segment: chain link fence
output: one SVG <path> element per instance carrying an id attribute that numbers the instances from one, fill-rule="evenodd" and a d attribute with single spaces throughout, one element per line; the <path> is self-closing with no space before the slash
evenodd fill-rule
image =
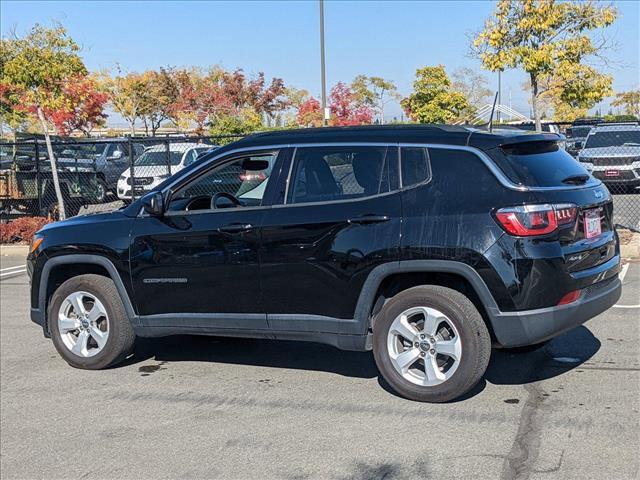
<path id="1" fill-rule="evenodd" d="M 595 177 L 601 180 L 607 187 L 613 196 L 614 204 L 614 219 L 615 223 L 628 229 L 636 231 L 640 231 L 640 124 L 636 122 L 626 122 L 622 123 L 610 123 L 576 124 L 566 127 L 565 134 L 567 138 L 566 150 L 571 154 Z"/>
<path id="2" fill-rule="evenodd" d="M 66 217 L 112 210 L 117 209 L 150 191 L 170 176 L 197 160 L 200 155 L 218 146 L 241 138 L 241 136 L 223 136 L 219 137 L 145 137 L 68 140 L 56 140 L 51 143 Z M 40 139 L 32 139 L 0 144 L 0 219 L 5 221 L 22 216 L 40 216 L 55 219 L 60 218 L 61 210 L 54 186 L 53 173 L 46 143 Z"/>
<path id="3" fill-rule="evenodd" d="M 150 191 L 171 175 L 195 161 L 202 153 L 240 138 L 240 136 L 204 137 L 176 137 L 143 137 L 65 140 L 57 139 L 52 144 L 66 216 L 114 210 Z M 566 149 L 594 175 L 605 183 L 613 195 L 616 224 L 634 231 L 640 230 L 640 127 L 637 122 L 623 123 L 563 124 L 560 128 L 567 138 Z M 21 216 L 43 216 L 57 219 L 60 214 L 47 147 L 42 139 L 32 138 L 9 143 L 0 143 L 0 220 L 4 221 Z"/>

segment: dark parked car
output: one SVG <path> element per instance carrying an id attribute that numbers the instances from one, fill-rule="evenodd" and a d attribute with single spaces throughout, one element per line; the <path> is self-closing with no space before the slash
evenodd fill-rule
<path id="1" fill-rule="evenodd" d="M 116 364 L 131 352 L 136 336 L 154 337 L 175 334 L 195 334 L 317 341 L 352 350 L 372 350 L 381 375 L 400 395 L 420 401 L 443 402 L 464 394 L 483 377 L 493 347 L 516 347 L 540 343 L 584 322 L 615 304 L 621 293 L 619 244 L 612 222 L 612 200 L 606 188 L 557 145 L 557 134 L 511 131 L 490 133 L 450 126 L 373 126 L 297 130 L 256 134 L 205 155 L 126 208 L 113 213 L 80 217 L 47 226 L 36 235 L 27 263 L 31 279 L 31 315 L 67 362 L 77 368 L 100 369 Z M 227 176 L 246 179 L 241 183 L 224 181 Z"/>
<path id="2" fill-rule="evenodd" d="M 583 146 L 586 139 L 589 133 L 593 126 L 587 125 L 574 125 L 576 126 L 569 127 L 566 132 L 567 142 L 566 150 L 570 154 L 576 159 L 578 155 Z"/>

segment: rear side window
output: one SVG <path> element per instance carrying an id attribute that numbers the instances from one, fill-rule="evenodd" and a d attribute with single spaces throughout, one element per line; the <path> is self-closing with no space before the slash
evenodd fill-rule
<path id="1" fill-rule="evenodd" d="M 576 160 L 554 142 L 525 142 L 490 150 L 486 152 L 510 180 L 514 183 L 525 186 L 536 187 L 549 187 L 574 185 L 582 182 L 576 182 L 575 178 L 584 178 L 586 184 L 594 181 L 585 168 Z"/>
<path id="2" fill-rule="evenodd" d="M 390 162 L 387 156 L 387 147 L 375 147 L 342 146 L 338 147 L 305 147 L 297 149 L 294 161 L 294 167 L 288 202 L 293 204 L 355 199 L 389 192 L 391 188 Z"/>
<path id="3" fill-rule="evenodd" d="M 402 186 L 405 187 L 409 187 L 423 182 L 430 178 L 430 169 L 427 150 L 426 148 L 418 147 L 403 147 L 401 150 L 401 164 Z"/>

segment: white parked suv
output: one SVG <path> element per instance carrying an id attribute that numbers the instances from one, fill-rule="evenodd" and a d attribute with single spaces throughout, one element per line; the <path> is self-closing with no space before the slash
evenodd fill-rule
<path id="1" fill-rule="evenodd" d="M 118 198 L 126 202 L 132 200 L 132 188 L 134 196 L 137 198 L 152 190 L 166 179 L 180 170 L 194 162 L 200 154 L 218 147 L 217 146 L 197 143 L 173 143 L 168 145 L 164 144 L 155 145 L 148 148 L 135 160 L 133 168 L 133 182 L 131 178 L 131 168 L 126 169 L 122 174 L 117 185 L 117 192 Z"/>

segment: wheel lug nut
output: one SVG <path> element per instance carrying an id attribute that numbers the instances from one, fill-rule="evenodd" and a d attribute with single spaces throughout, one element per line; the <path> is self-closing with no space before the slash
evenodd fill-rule
<path id="1" fill-rule="evenodd" d="M 430 352 L 430 354 L 434 355 L 436 352 L 436 350 L 435 349 L 431 349 Z"/>
<path id="2" fill-rule="evenodd" d="M 422 357 L 426 356 L 425 355 L 425 352 L 421 352 L 420 355 Z"/>
<path id="3" fill-rule="evenodd" d="M 419 343 L 417 342 L 415 342 L 414 345 L 415 347 L 419 347 Z"/>
<path id="4" fill-rule="evenodd" d="M 420 339 L 424 339 L 425 337 L 424 333 L 423 335 L 422 333 L 420 336 Z"/>

